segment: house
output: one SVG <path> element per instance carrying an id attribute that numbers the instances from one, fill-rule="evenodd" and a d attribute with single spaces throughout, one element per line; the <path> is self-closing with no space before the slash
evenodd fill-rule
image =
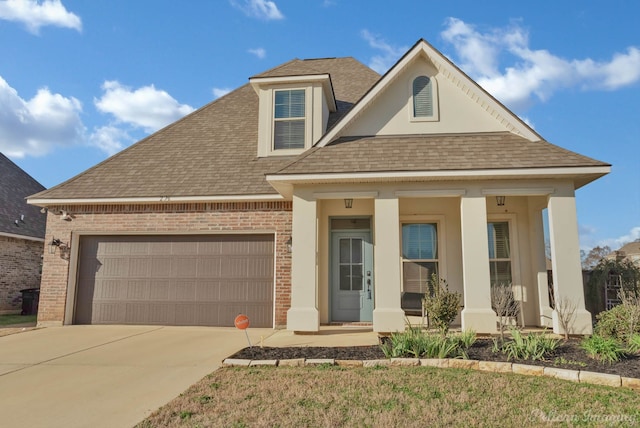
<path id="1" fill-rule="evenodd" d="M 543 232 L 543 209 L 548 211 L 555 295 L 573 300 L 577 308 L 571 333 L 590 333 L 592 316 L 584 309 L 574 190 L 610 172 L 610 165 L 552 145 L 475 83 L 426 41 L 420 40 L 382 77 L 353 58 L 296 59 L 250 78 L 248 83 L 66 182 L 28 198 L 31 204 L 48 208 L 47 240 L 58 239 L 62 248 L 57 254 L 45 254 L 39 317 L 39 325 L 104 323 L 232 326 L 237 313 L 248 314 L 252 326 L 281 327 L 297 332 L 317 332 L 321 324 L 336 322 L 370 323 L 376 332 L 403 331 L 406 317 L 401 305 L 402 292 L 419 292 L 433 272 L 448 282 L 450 288 L 464 294 L 460 325 L 482 333 L 496 332 L 496 316 L 490 304 L 491 283 L 511 283 L 521 304 L 526 325 L 547 325 L 560 332 L 558 317 L 549 306 Z"/>
<path id="2" fill-rule="evenodd" d="M 621 248 L 610 253 L 605 256 L 606 259 L 611 260 L 623 261 L 626 260 L 634 264 L 640 268 L 640 240 L 636 240 L 626 244 L 621 247 Z"/>
<path id="3" fill-rule="evenodd" d="M 39 288 L 42 257 L 44 242 L 46 217 L 41 213 L 39 208 L 27 204 L 26 197 L 36 192 L 41 192 L 45 188 L 0 152 L 0 314 L 21 312 L 21 297 L 20 289 Z"/>

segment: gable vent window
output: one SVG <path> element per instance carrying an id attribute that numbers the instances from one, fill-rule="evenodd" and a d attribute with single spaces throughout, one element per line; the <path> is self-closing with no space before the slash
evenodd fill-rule
<path id="1" fill-rule="evenodd" d="M 275 92 L 274 117 L 274 150 L 287 149 L 300 149 L 305 147 L 305 89 L 297 90 L 280 90 Z"/>
<path id="2" fill-rule="evenodd" d="M 413 113 L 414 117 L 432 117 L 434 113 L 433 104 L 433 86 L 430 78 L 426 76 L 418 76 L 413 82 Z"/>

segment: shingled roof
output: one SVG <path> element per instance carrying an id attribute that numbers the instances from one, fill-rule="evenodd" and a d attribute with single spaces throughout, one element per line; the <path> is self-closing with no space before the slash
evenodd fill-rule
<path id="1" fill-rule="evenodd" d="M 468 134 L 380 136 L 362 137 L 344 137 L 324 147 L 312 149 L 272 175 L 339 173 L 424 171 L 453 171 L 499 169 L 546 168 L 563 167 L 596 167 L 609 165 L 551 144 L 545 141 L 532 141 L 509 132 Z"/>
<path id="2" fill-rule="evenodd" d="M 36 192 L 42 191 L 44 187 L 0 152 L 0 234 L 18 235 L 35 238 L 44 238 L 45 234 L 46 216 L 40 212 L 39 208 L 27 204 L 25 198 Z"/>
<path id="3" fill-rule="evenodd" d="M 292 157 L 279 157 L 257 158 L 258 124 L 258 97 L 251 86 L 247 84 L 144 139 L 101 163 L 64 183 L 31 197 L 31 199 L 50 200 L 117 198 L 224 196 L 245 195 L 278 195 L 265 179 L 265 173 L 280 169 L 292 161 Z M 329 123 L 335 123 L 379 78 L 378 74 L 353 58 L 331 58 L 311 60 L 294 60 L 255 77 L 266 77 L 326 73 L 330 74 L 338 109 L 330 116 Z"/>

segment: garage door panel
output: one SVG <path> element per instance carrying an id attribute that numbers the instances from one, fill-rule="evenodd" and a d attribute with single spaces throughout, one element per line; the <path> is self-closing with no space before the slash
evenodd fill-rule
<path id="1" fill-rule="evenodd" d="M 172 274 L 175 270 L 175 263 L 171 257 L 166 257 L 154 256 L 151 260 L 151 277 L 156 278 L 167 278 L 172 276 Z"/>
<path id="2" fill-rule="evenodd" d="M 157 301 L 171 301 L 174 297 L 175 293 L 171 293 L 171 283 L 168 279 L 163 281 L 154 281 L 153 285 L 148 287 L 149 292 L 147 299 Z"/>
<path id="3" fill-rule="evenodd" d="M 198 259 L 191 257 L 190 258 L 184 257 L 180 257 L 175 260 L 175 269 L 177 277 L 194 277 L 198 276 Z"/>
<path id="4" fill-rule="evenodd" d="M 232 326 L 237 313 L 245 313 L 250 317 L 252 326 L 271 327 L 273 322 L 273 274 L 274 248 L 272 235 L 207 235 L 203 236 L 86 236 L 81 238 L 75 315 L 74 322 L 84 324 L 140 324 Z"/>
<path id="5" fill-rule="evenodd" d="M 142 257 L 130 257 L 129 260 L 129 269 L 128 276 L 133 277 L 149 277 L 151 273 L 152 268 L 150 259 Z"/>

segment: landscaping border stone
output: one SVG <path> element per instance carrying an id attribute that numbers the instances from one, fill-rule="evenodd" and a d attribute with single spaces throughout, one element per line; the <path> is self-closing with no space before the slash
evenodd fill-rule
<path id="1" fill-rule="evenodd" d="M 640 379 L 624 377 L 616 375 L 586 371 L 564 369 L 552 367 L 538 366 L 514 363 L 457 359 L 436 359 L 399 358 L 367 360 L 304 359 L 262 360 L 234 359 L 228 358 L 223 361 L 223 367 L 239 367 L 272 366 L 270 367 L 333 365 L 344 367 L 362 367 L 366 368 L 396 366 L 404 367 L 415 366 L 442 368 L 456 368 L 498 373 L 510 373 L 531 376 L 543 376 L 580 383 L 585 383 L 613 387 L 622 387 L 640 391 Z"/>

